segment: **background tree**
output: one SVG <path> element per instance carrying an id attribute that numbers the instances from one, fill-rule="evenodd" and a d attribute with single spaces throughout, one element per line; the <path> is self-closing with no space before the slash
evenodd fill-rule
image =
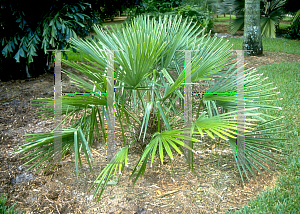
<path id="1" fill-rule="evenodd" d="M 36 1 L 31 0 L 27 1 L 14 1 L 2 0 L 0 4 L 0 46 L 2 53 L 0 56 L 0 69 L 2 81 L 19 78 L 28 78 L 50 71 L 50 54 L 45 50 L 56 48 L 60 49 L 69 48 L 68 42 L 71 37 L 79 37 L 84 38 L 94 32 L 91 25 L 103 22 L 107 16 L 112 16 L 116 11 L 132 4 L 132 1 L 114 1 L 114 5 L 119 5 L 114 9 L 110 10 L 112 13 L 101 11 L 100 6 L 104 6 L 108 7 L 108 1 L 93 1 L 92 4 L 86 3 L 89 1 L 73 1 L 69 0 L 65 1 L 52 0 L 43 2 L 42 6 L 36 5 Z"/>
<path id="2" fill-rule="evenodd" d="M 262 34 L 263 37 L 276 38 L 276 27 L 278 28 L 280 20 L 282 20 L 287 11 L 285 8 L 286 0 L 260 0 L 260 22 Z M 244 27 L 244 21 L 245 17 L 244 16 L 245 0 L 225 0 L 220 4 L 218 6 L 218 14 L 221 14 L 233 12 L 236 14 L 236 19 L 230 23 L 229 27 L 229 31 L 233 34 L 240 30 Z"/>
<path id="3" fill-rule="evenodd" d="M 252 50 L 250 51 L 246 51 L 245 54 L 251 56 L 263 55 L 263 50 L 261 33 L 260 18 L 260 0 L 246 0 L 245 3 L 245 16 L 244 37 L 243 45 L 242 49 L 245 50 Z"/>
<path id="4" fill-rule="evenodd" d="M 92 6 L 93 10 L 98 13 L 100 18 L 103 19 L 109 18 L 111 20 L 121 12 L 127 9 L 127 8 L 131 9 L 135 7 L 137 7 L 142 4 L 143 0 L 97 0 L 93 1 L 85 0 L 85 2 L 89 2 Z"/>

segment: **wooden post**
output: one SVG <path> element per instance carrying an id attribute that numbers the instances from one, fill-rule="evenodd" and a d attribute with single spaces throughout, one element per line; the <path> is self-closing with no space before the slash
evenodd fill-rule
<path id="1" fill-rule="evenodd" d="M 240 165 L 244 165 L 245 163 L 245 138 L 244 134 L 245 130 L 245 109 L 244 88 L 244 54 L 243 50 L 236 50 L 237 54 L 238 61 L 237 68 L 238 68 L 237 73 L 237 112 L 237 132 L 238 134 L 236 140 L 236 157 L 238 161 Z M 238 156 L 240 157 L 238 159 L 237 156 Z"/>
<path id="2" fill-rule="evenodd" d="M 109 121 L 107 121 L 108 125 L 107 134 L 107 160 L 110 162 L 113 157 L 114 157 L 115 153 L 115 120 L 114 103 L 115 98 L 114 77 L 114 51 L 112 50 L 108 50 L 107 53 L 108 70 L 107 73 L 107 107 L 108 117 Z"/>
<path id="3" fill-rule="evenodd" d="M 61 162 L 62 154 L 62 126 L 61 122 L 62 120 L 61 116 L 62 112 L 62 93 L 61 72 L 61 51 L 70 51 L 68 50 L 46 50 L 49 51 L 55 51 L 55 61 L 54 76 L 55 80 L 54 87 L 54 113 L 55 119 L 54 124 L 55 122 L 55 127 L 57 127 L 54 132 L 54 157 L 55 155 L 53 162 L 57 162 L 59 163 Z"/>
<path id="4" fill-rule="evenodd" d="M 185 136 L 190 136 L 190 130 L 192 122 L 192 103 L 191 95 L 192 97 L 191 72 L 191 50 L 185 50 L 185 77 L 184 96 L 184 111 L 185 131 Z M 188 165 L 189 163 L 189 168 L 193 170 L 193 154 L 191 150 L 186 149 L 186 154 Z M 185 140 L 185 144 L 186 144 L 191 148 L 193 149 L 193 142 L 189 140 Z"/>

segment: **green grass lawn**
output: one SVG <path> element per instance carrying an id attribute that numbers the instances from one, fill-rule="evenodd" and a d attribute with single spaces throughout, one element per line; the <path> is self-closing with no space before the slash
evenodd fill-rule
<path id="1" fill-rule="evenodd" d="M 217 20 L 230 20 L 230 15 L 225 14 L 227 15 L 224 17 L 224 15 L 219 15 L 219 17 L 214 19 Z M 235 15 L 231 15 L 231 19 L 235 19 L 237 17 Z"/>
<path id="2" fill-rule="evenodd" d="M 223 25 L 229 25 L 230 21 L 230 17 L 229 15 L 226 15 L 226 17 L 223 17 L 223 15 L 220 15 L 219 18 L 215 18 L 214 20 L 214 24 Z M 289 27 L 291 23 L 281 22 L 279 24 L 279 29 L 285 29 Z M 289 21 L 291 22 L 293 18 L 294 17 L 285 17 L 284 16 L 283 21 Z M 236 17 L 237 16 L 233 15 L 231 17 L 232 18 L 231 21 L 233 21 Z"/>
<path id="3" fill-rule="evenodd" d="M 230 24 L 230 20 L 226 18 L 226 20 L 221 21 L 220 19 L 216 19 L 214 22 L 214 24 L 219 25 L 228 25 Z M 290 27 L 291 24 L 290 23 L 280 22 L 279 25 L 279 29 L 285 29 L 289 27 Z M 233 18 L 232 21 L 234 20 Z"/>
<path id="4" fill-rule="evenodd" d="M 281 23 L 283 22 L 279 23 L 279 29 L 284 29 L 289 27 L 292 25 L 289 23 Z"/>
<path id="5" fill-rule="evenodd" d="M 286 16 L 282 19 L 285 21 L 292 21 L 293 19 L 293 17 Z"/>
<path id="6" fill-rule="evenodd" d="M 214 24 L 223 25 L 229 25 L 230 22 L 228 21 L 229 22 L 224 21 L 220 22 L 221 21 L 215 21 Z"/>
<path id="7" fill-rule="evenodd" d="M 218 18 L 215 17 L 215 20 L 223 21 L 224 20 L 228 20 L 229 22 L 230 18 L 230 15 L 228 14 L 226 14 L 225 18 L 224 15 L 218 15 Z M 293 17 L 286 16 L 281 20 L 288 21 L 292 21 Z M 231 15 L 231 18 L 234 19 L 237 17 L 235 15 Z"/>
<path id="8" fill-rule="evenodd" d="M 271 51 L 288 53 L 295 54 L 300 54 L 300 40 L 295 40 L 276 38 L 264 38 L 262 39 L 263 43 L 263 50 L 266 51 Z M 233 49 L 242 49 L 243 38 L 232 38 L 228 37 L 230 38 L 225 38 L 230 41 L 229 42 L 233 44 Z"/>

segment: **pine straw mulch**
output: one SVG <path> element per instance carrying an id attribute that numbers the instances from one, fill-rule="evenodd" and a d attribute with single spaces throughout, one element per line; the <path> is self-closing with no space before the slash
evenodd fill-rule
<path id="1" fill-rule="evenodd" d="M 32 104 L 34 99 L 53 96 L 53 74 L 46 74 L 36 78 L 5 82 L 0 82 L 1 89 L 0 106 L 1 113 L 0 118 L 0 159 L 1 163 L 0 170 L 0 193 L 4 193 L 8 196 L 7 205 L 18 202 L 15 207 L 26 213 L 158 213 L 223 213 L 227 210 L 236 210 L 265 189 L 275 185 L 277 173 L 271 174 L 264 170 L 265 176 L 257 175 L 256 180 L 252 179 L 244 185 L 241 182 L 230 148 L 223 142 L 218 143 L 205 140 L 195 148 L 198 154 L 195 158 L 195 170 L 192 174 L 187 165 L 181 157 L 175 155 L 173 165 L 175 174 L 171 175 L 170 162 L 166 159 L 162 166 L 157 158 L 151 169 L 148 165 L 143 178 L 139 179 L 134 187 L 128 179 L 130 173 L 137 162 L 141 151 L 140 147 L 132 148 L 128 167 L 116 186 L 108 186 L 99 203 L 91 199 L 95 189 L 88 191 L 97 176 L 105 166 L 105 147 L 102 142 L 96 142 L 93 146 L 92 152 L 95 162 L 92 174 L 84 158 L 83 167 L 79 169 L 79 179 L 76 178 L 74 163 L 74 158 L 66 157 L 61 165 L 51 172 L 45 174 L 37 173 L 33 170 L 28 172 L 35 176 L 34 180 L 24 183 L 12 183 L 13 179 L 18 175 L 24 173 L 29 166 L 19 167 L 27 161 L 21 159 L 21 155 L 12 153 L 16 146 L 22 145 L 22 135 L 29 133 L 48 132 L 54 127 L 53 119 L 41 120 L 34 113 Z M 245 57 L 246 68 L 259 66 L 272 63 L 300 61 L 300 56 L 291 54 L 270 52 L 265 52 L 262 57 Z M 63 73 L 63 91 L 73 91 L 78 90 Z M 222 154 L 221 158 L 216 154 Z"/>

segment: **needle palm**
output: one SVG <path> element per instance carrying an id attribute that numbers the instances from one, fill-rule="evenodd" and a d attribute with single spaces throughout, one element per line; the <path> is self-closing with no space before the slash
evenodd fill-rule
<path id="1" fill-rule="evenodd" d="M 236 78 L 237 70 L 235 61 L 231 57 L 230 44 L 226 41 L 220 41 L 205 34 L 189 22 L 177 16 L 170 16 L 160 17 L 159 21 L 141 15 L 122 28 L 104 31 L 95 25 L 96 39 L 72 39 L 71 44 L 95 66 L 73 63 L 64 60 L 63 62 L 85 74 L 91 80 L 88 82 L 69 72 L 65 71 L 76 84 L 88 92 L 101 94 L 107 92 L 107 52 L 101 50 L 114 50 L 115 76 L 115 104 L 116 118 L 121 126 L 121 137 L 123 141 L 123 145 L 102 171 L 94 182 L 97 186 L 94 196 L 98 193 L 100 198 L 105 188 L 117 172 L 121 173 L 127 164 L 131 145 L 139 141 L 135 140 L 128 143 L 125 136 L 125 132 L 132 132 L 138 129 L 139 139 L 145 139 L 146 133 L 151 134 L 151 139 L 148 143 L 134 169 L 130 178 L 134 178 L 134 184 L 144 173 L 149 159 L 151 167 L 157 155 L 162 163 L 165 156 L 170 158 L 171 164 L 175 153 L 183 154 L 184 148 L 195 151 L 185 144 L 183 140 L 189 140 L 195 144 L 199 142 L 199 137 L 221 138 L 226 140 L 231 148 L 242 178 L 241 168 L 248 179 L 249 172 L 254 176 L 254 169 L 260 171 L 258 165 L 268 170 L 267 166 L 276 160 L 273 154 L 279 148 L 273 143 L 284 139 L 269 138 L 282 126 L 270 126 L 278 119 L 261 113 L 260 109 L 276 110 L 278 108 L 265 104 L 272 101 L 275 93 L 270 85 L 254 70 L 246 70 L 244 79 L 245 111 L 245 163 L 240 154 L 236 154 L 236 140 L 239 123 L 236 119 L 237 109 L 236 85 L 242 80 Z M 89 163 L 93 161 L 90 149 L 90 145 L 94 138 L 94 130 L 98 135 L 106 136 L 104 118 L 107 112 L 107 96 L 63 96 L 62 101 L 63 105 L 62 112 L 66 119 L 82 112 L 79 119 L 74 121 L 71 127 L 62 130 L 63 148 L 63 156 L 74 147 L 76 172 L 78 177 L 78 165 L 81 161 L 82 150 Z M 184 52 L 179 50 L 190 50 L 194 51 L 191 64 L 191 81 L 194 88 L 206 81 L 210 82 L 205 94 L 192 109 L 196 111 L 188 137 L 184 134 L 183 123 L 183 108 L 179 103 L 184 103 L 184 83 L 185 79 Z M 50 133 L 35 134 L 24 140 L 30 142 L 22 145 L 17 152 L 32 152 L 27 157 L 32 156 L 28 163 L 40 158 L 32 167 L 36 167 L 47 164 L 54 154 L 54 130 Z M 44 99 L 38 101 L 46 101 L 48 107 L 43 111 L 53 118 L 53 99 Z M 156 131 L 147 128 L 149 123 L 156 123 Z M 213 77 L 218 81 L 211 81 Z"/>

